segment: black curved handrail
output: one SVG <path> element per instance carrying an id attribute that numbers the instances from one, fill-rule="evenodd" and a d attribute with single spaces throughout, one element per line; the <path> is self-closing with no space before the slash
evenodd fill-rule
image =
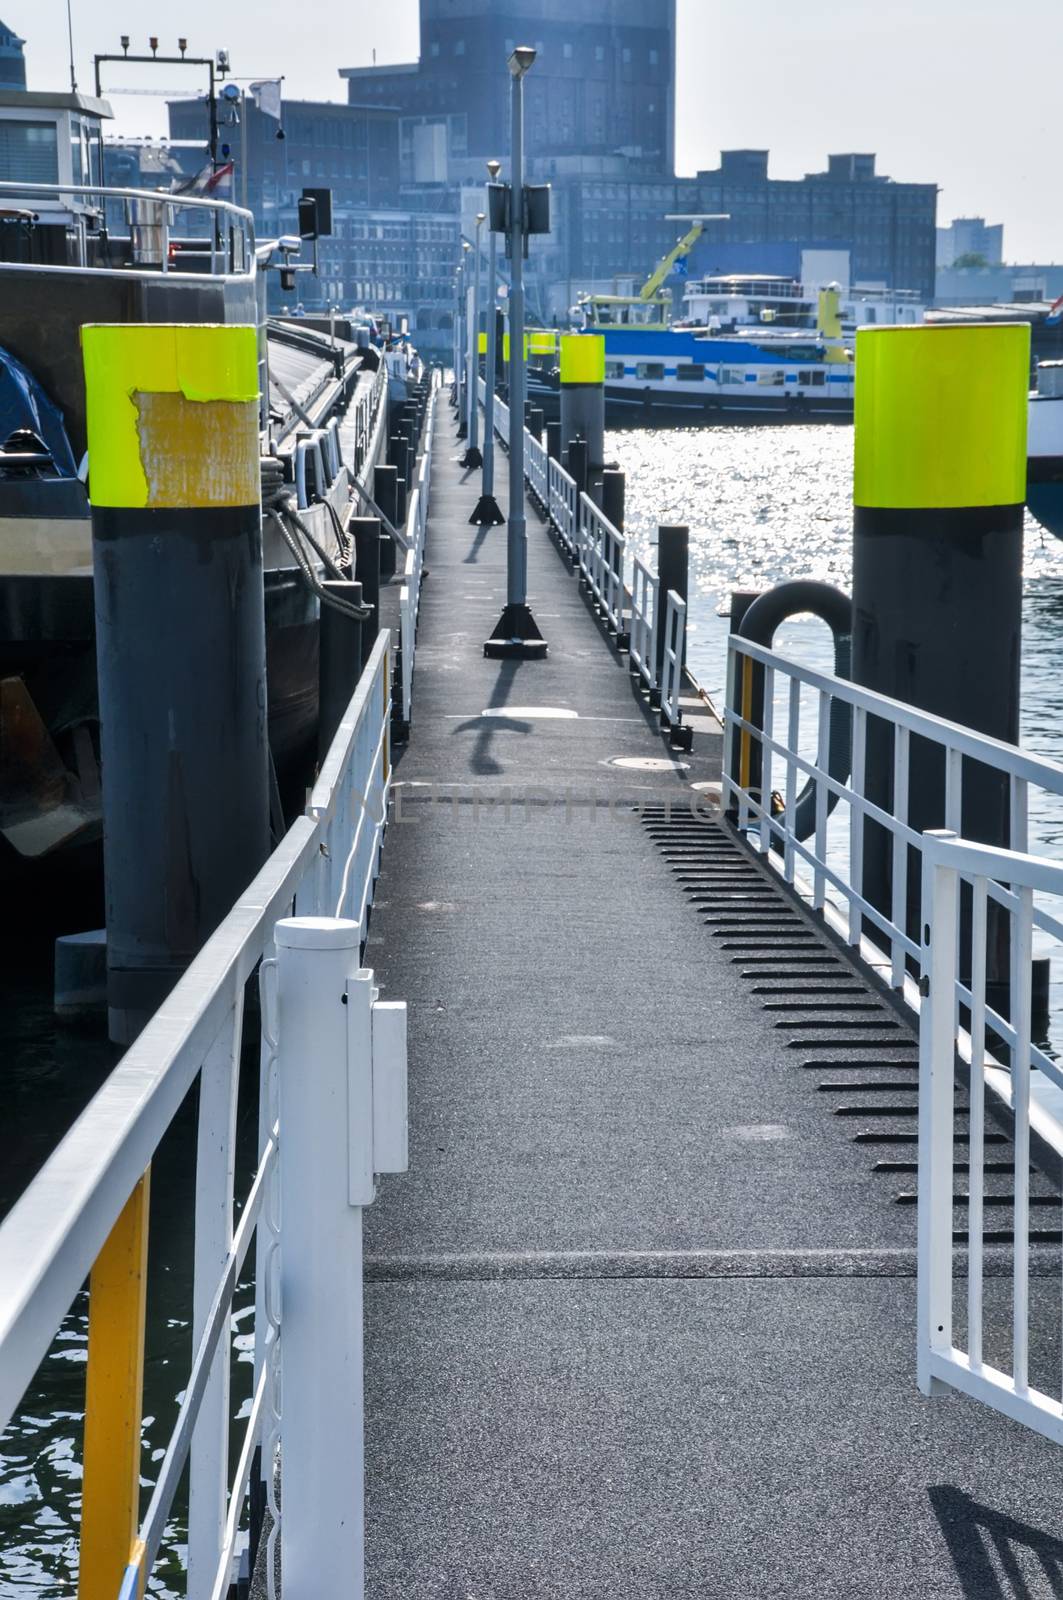
<path id="1" fill-rule="evenodd" d="M 848 679 L 851 673 L 852 637 L 852 605 L 850 597 L 829 584 L 814 580 L 789 580 L 757 597 L 747 609 L 736 631 L 737 635 L 770 649 L 776 631 L 782 622 L 797 614 L 812 613 L 830 626 L 834 639 L 836 676 Z M 851 711 L 849 705 L 835 698 L 831 703 L 828 745 L 828 774 L 840 784 L 848 780 L 851 766 Z M 815 831 L 816 787 L 810 778 L 796 799 L 794 832 L 803 841 Z M 763 729 L 764 695 L 764 669 L 756 663 L 753 676 L 751 720 L 754 726 Z M 751 752 L 750 789 L 760 787 L 761 748 L 756 744 Z M 828 790 L 827 809 L 829 814 L 837 803 L 837 795 Z"/>

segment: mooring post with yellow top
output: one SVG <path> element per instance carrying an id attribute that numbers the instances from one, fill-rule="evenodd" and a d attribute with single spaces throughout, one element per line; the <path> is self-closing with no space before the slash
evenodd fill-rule
<path id="1" fill-rule="evenodd" d="M 1026 324 L 862 328 L 856 346 L 853 591 L 853 677 L 862 685 L 1010 743 L 1018 739 L 1023 517 L 1030 331 Z M 1008 844 L 1008 781 L 984 768 L 964 771 L 962 815 L 946 818 L 944 769 L 931 753 L 912 744 L 907 795 L 893 795 L 892 738 L 882 724 L 868 728 L 866 759 L 869 794 L 897 815 L 906 802 L 908 825 L 918 831 L 956 825 L 966 837 L 993 844 Z M 869 820 L 865 825 L 864 892 L 873 904 L 889 911 L 892 851 L 886 834 Z M 918 887 L 914 870 L 908 884 L 909 919 L 916 926 Z"/>
<path id="2" fill-rule="evenodd" d="M 109 1017 L 112 1039 L 130 1042 L 264 862 L 269 849 L 264 607 L 259 448 L 257 332 L 253 326 L 120 324 L 83 327 L 102 763 Z"/>
<path id="3" fill-rule="evenodd" d="M 560 409 L 562 445 L 565 450 L 575 438 L 584 438 L 587 448 L 588 492 L 600 503 L 601 477 L 604 470 L 605 366 L 605 336 L 593 334 L 562 334 L 560 341 Z"/>

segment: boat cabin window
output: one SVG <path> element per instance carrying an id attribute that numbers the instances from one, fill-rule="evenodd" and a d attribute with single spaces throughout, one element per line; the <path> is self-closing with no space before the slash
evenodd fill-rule
<path id="1" fill-rule="evenodd" d="M 783 386 L 785 382 L 785 372 L 781 367 L 759 372 L 757 379 L 758 385 L 762 387 L 772 387 Z"/>
<path id="2" fill-rule="evenodd" d="M 704 380 L 705 372 L 704 365 L 700 364 L 678 364 L 676 375 L 679 381 L 699 382 Z"/>
<path id="3" fill-rule="evenodd" d="M 55 123 L 25 120 L 0 121 L 0 180 L 39 183 L 57 183 L 59 179 L 58 164 L 57 131 Z"/>
<path id="4" fill-rule="evenodd" d="M 623 361 L 607 361 L 605 365 L 605 374 L 607 379 L 620 379 L 624 377 L 625 371 L 625 365 Z"/>
<path id="5" fill-rule="evenodd" d="M 638 378 L 653 381 L 663 380 L 665 375 L 665 368 L 662 362 L 641 362 L 636 365 L 636 374 Z"/>
<path id="6" fill-rule="evenodd" d="M 803 386 L 812 387 L 826 385 L 826 373 L 821 370 L 802 370 L 798 373 L 799 383 Z"/>
<path id="7" fill-rule="evenodd" d="M 743 384 L 745 376 L 744 369 L 731 367 L 720 367 L 718 381 L 721 385 L 728 384 Z"/>

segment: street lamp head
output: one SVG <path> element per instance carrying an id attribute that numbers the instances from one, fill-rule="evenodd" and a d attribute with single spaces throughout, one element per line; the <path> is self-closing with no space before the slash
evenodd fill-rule
<path id="1" fill-rule="evenodd" d="M 536 50 L 530 46 L 522 45 L 515 48 L 508 59 L 508 67 L 511 74 L 515 79 L 520 79 L 526 74 L 533 64 L 536 58 Z"/>
<path id="2" fill-rule="evenodd" d="M 491 158 L 486 164 L 489 175 L 492 181 L 496 181 L 501 170 L 501 161 Z"/>
<path id="3" fill-rule="evenodd" d="M 482 212 L 476 214 L 475 222 L 478 228 L 481 227 L 486 218 L 486 214 Z"/>
<path id="4" fill-rule="evenodd" d="M 472 247 L 470 243 L 467 239 L 463 239 L 462 244 L 463 252 L 468 253 L 471 251 Z"/>

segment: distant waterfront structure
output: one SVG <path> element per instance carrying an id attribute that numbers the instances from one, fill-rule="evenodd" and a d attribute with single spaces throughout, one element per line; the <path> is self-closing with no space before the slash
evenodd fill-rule
<path id="1" fill-rule="evenodd" d="M 25 90 L 27 85 L 25 60 L 23 47 L 25 42 L 0 20 L 0 90 Z"/>
<path id="2" fill-rule="evenodd" d="M 415 64 L 341 69 L 352 102 L 378 101 L 399 107 L 403 120 L 403 182 L 445 182 L 450 162 L 509 153 L 507 103 L 500 68 L 517 44 L 533 45 L 537 53 L 536 74 L 528 80 L 526 114 L 528 155 L 541 160 L 571 157 L 619 157 L 642 161 L 663 172 L 674 169 L 675 0 L 499 0 L 420 0 L 420 58 Z"/>
<path id="3" fill-rule="evenodd" d="M 938 269 L 954 267 L 958 262 L 995 268 L 1003 263 L 1003 224 L 987 225 L 983 217 L 955 218 L 948 226 L 937 228 L 936 263 Z M 967 260 L 963 258 L 980 258 Z"/>

